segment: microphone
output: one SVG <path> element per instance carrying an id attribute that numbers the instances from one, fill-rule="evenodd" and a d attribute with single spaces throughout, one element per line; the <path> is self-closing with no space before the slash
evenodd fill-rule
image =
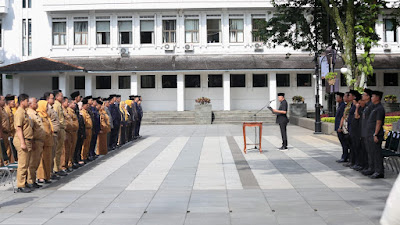
<path id="1" fill-rule="evenodd" d="M 270 103 L 274 101 L 276 100 L 274 99 L 270 101 L 268 102 Z"/>

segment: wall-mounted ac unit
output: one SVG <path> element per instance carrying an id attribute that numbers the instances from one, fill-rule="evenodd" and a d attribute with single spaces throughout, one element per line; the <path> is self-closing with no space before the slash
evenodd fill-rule
<path id="1" fill-rule="evenodd" d="M 187 44 L 183 47 L 185 48 L 185 52 L 193 52 L 194 50 L 194 46 L 191 44 Z"/>
<path id="2" fill-rule="evenodd" d="M 386 53 L 391 52 L 391 50 L 388 44 L 384 44 L 383 47 L 384 48 L 384 52 L 388 52 Z"/>
<path id="3" fill-rule="evenodd" d="M 175 49 L 175 44 L 171 43 L 167 43 L 166 45 L 165 43 L 163 47 L 165 51 L 174 51 Z"/>
<path id="4" fill-rule="evenodd" d="M 254 51 L 258 52 L 263 51 L 263 43 L 255 43 L 254 46 Z"/>
<path id="5" fill-rule="evenodd" d="M 123 57 L 129 57 L 129 52 L 127 48 L 121 48 L 119 52 L 122 58 Z"/>

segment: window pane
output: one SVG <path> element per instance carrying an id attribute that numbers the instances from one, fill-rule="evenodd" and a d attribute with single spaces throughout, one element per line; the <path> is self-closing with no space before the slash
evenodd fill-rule
<path id="1" fill-rule="evenodd" d="M 207 22 L 207 42 L 210 43 L 220 43 L 221 35 L 221 25 L 220 27 L 221 20 L 219 19 L 208 19 Z"/>
<path id="2" fill-rule="evenodd" d="M 154 31 L 154 21 L 152 20 L 144 20 L 140 21 L 140 30 L 143 31 L 149 32 L 152 31 L 150 32 Z"/>
<path id="3" fill-rule="evenodd" d="M 245 84 L 245 74 L 231 74 L 230 77 L 230 87 L 243 87 L 247 86 Z"/>
<path id="4" fill-rule="evenodd" d="M 397 34 L 396 30 L 397 30 L 395 25 L 395 21 L 392 19 L 386 19 L 384 20 L 385 36 L 385 41 L 388 42 L 397 42 Z"/>
<path id="5" fill-rule="evenodd" d="M 96 32 L 110 32 L 110 22 L 108 21 L 97 21 L 96 24 Z"/>
<path id="6" fill-rule="evenodd" d="M 384 86 L 398 86 L 398 74 L 396 73 L 384 73 Z"/>
<path id="7" fill-rule="evenodd" d="M 119 21 L 118 24 L 119 32 L 131 32 L 132 30 L 132 21 Z"/>
<path id="8" fill-rule="evenodd" d="M 74 86 L 75 88 L 73 89 L 85 89 L 85 77 L 83 76 L 76 76 L 74 79 Z"/>
<path id="9" fill-rule="evenodd" d="M 177 76 L 175 75 L 162 75 L 162 88 L 177 88 Z"/>
<path id="10" fill-rule="evenodd" d="M 141 44 L 152 44 L 153 42 L 153 32 L 141 32 Z"/>
<path id="11" fill-rule="evenodd" d="M 129 76 L 119 76 L 119 89 L 130 89 L 131 87 L 131 77 Z"/>
<path id="12" fill-rule="evenodd" d="M 53 45 L 65 45 L 66 43 L 66 22 L 53 22 Z"/>
<path id="13" fill-rule="evenodd" d="M 340 74 L 340 85 L 343 86 L 347 86 L 346 79 L 344 75 L 345 74 Z"/>
<path id="14" fill-rule="evenodd" d="M 376 75 L 374 72 L 372 76 L 368 76 L 367 79 L 367 86 L 376 86 Z"/>
<path id="15" fill-rule="evenodd" d="M 87 45 L 88 35 L 88 22 L 86 21 L 84 22 L 74 22 L 74 41 L 75 45 Z"/>
<path id="16" fill-rule="evenodd" d="M 208 87 L 223 87 L 223 82 L 222 75 L 208 75 Z"/>
<path id="17" fill-rule="evenodd" d="M 52 90 L 58 90 L 59 88 L 59 77 L 52 77 Z"/>
<path id="18" fill-rule="evenodd" d="M 96 89 L 111 89 L 111 76 L 96 76 Z"/>
<path id="19" fill-rule="evenodd" d="M 290 85 L 290 75 L 288 74 L 278 74 L 276 75 L 277 83 L 277 87 L 289 87 Z"/>
<path id="20" fill-rule="evenodd" d="M 185 75 L 185 87 L 188 88 L 200 88 L 201 84 L 200 83 L 200 75 Z"/>
<path id="21" fill-rule="evenodd" d="M 308 87 L 312 86 L 311 81 L 311 74 L 297 74 L 297 86 L 300 87 Z"/>
<path id="22" fill-rule="evenodd" d="M 268 87 L 268 75 L 266 74 L 253 74 L 253 87 Z"/>
<path id="23" fill-rule="evenodd" d="M 141 78 L 141 88 L 155 88 L 155 75 L 142 75 Z"/>

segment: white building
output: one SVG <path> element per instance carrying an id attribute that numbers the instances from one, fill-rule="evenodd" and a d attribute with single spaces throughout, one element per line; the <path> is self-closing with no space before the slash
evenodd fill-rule
<path id="1" fill-rule="evenodd" d="M 1 33 L 0 66 L 10 65 L 1 69 L 2 77 L 2 92 L 16 94 L 25 92 L 33 96 L 40 96 L 46 91 L 59 88 L 68 95 L 75 90 L 80 90 L 84 95 L 107 96 L 112 93 L 120 93 L 125 99 L 132 94 L 140 94 L 145 100 L 143 104 L 148 111 L 180 111 L 193 109 L 196 98 L 204 96 L 211 99 L 214 110 L 258 109 L 268 101 L 276 98 L 276 92 L 286 92 L 288 100 L 295 95 L 302 95 L 308 105 L 308 109 L 313 110 L 315 102 L 314 58 L 308 52 L 296 51 L 284 47 L 272 48 L 256 41 L 252 36 L 253 22 L 259 19 L 268 19 L 273 16 L 274 10 L 271 4 L 266 0 L 238 1 L 228 0 L 214 1 L 206 0 L 201 2 L 190 0 L 179 1 L 115 0 L 64 0 L 60 1 L 48 0 L 0 0 Z M 382 38 L 381 47 L 373 49 L 376 54 L 375 69 L 376 77 L 368 82 L 372 89 L 381 89 L 387 94 L 400 95 L 399 83 L 400 63 L 400 28 L 391 26 L 391 19 L 381 15 L 382 22 L 375 27 Z M 325 104 L 324 89 L 321 93 L 321 101 Z M 346 87 L 342 86 L 340 91 L 346 91 Z M 335 67 L 340 70 L 340 64 Z"/>

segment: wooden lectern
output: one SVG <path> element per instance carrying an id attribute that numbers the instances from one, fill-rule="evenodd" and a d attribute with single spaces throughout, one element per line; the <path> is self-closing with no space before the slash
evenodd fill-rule
<path id="1" fill-rule="evenodd" d="M 258 146 L 259 144 L 259 150 L 261 154 L 262 152 L 261 148 L 262 130 L 262 122 L 244 122 L 243 124 L 243 128 L 244 146 L 244 151 L 245 155 L 247 153 L 246 149 L 247 145 L 246 140 L 246 127 L 259 127 L 259 141 Z M 254 145 L 257 145 L 257 143 L 254 143 Z"/>

